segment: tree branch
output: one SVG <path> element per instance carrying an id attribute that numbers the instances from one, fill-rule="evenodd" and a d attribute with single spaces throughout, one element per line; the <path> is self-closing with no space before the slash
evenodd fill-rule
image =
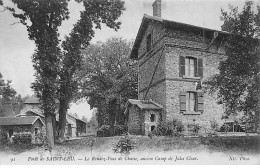
<path id="1" fill-rule="evenodd" d="M 11 25 L 12 26 L 16 24 L 20 23 L 22 22 L 15 22 L 9 25 Z"/>

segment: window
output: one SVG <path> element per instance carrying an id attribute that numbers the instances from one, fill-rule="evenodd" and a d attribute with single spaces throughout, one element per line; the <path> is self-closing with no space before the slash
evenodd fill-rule
<path id="1" fill-rule="evenodd" d="M 183 57 L 185 56 L 180 56 L 179 63 L 179 71 L 180 77 L 189 77 L 191 78 L 198 77 L 202 78 L 203 76 L 203 61 L 200 57 L 199 59 L 194 57 L 189 56 Z"/>
<path id="2" fill-rule="evenodd" d="M 151 131 L 154 131 L 155 130 L 155 126 L 151 126 Z"/>
<path id="3" fill-rule="evenodd" d="M 151 33 L 147 36 L 146 41 L 146 46 L 147 48 L 146 49 L 148 53 L 151 49 L 152 44 L 152 40 Z"/>
<path id="4" fill-rule="evenodd" d="M 204 109 L 204 102 L 203 93 L 194 91 L 182 91 L 180 94 L 180 111 L 185 114 L 186 113 L 191 113 L 198 114 L 203 113 Z"/>
<path id="5" fill-rule="evenodd" d="M 185 59 L 185 76 L 191 77 L 195 77 L 196 76 L 195 73 L 195 64 L 196 60 L 195 58 L 187 57 Z"/>
<path id="6" fill-rule="evenodd" d="M 191 111 L 196 111 L 196 93 L 194 92 L 187 92 L 186 95 L 186 111 L 193 112 Z"/>
<path id="7" fill-rule="evenodd" d="M 39 128 L 35 128 L 34 131 L 34 132 L 36 136 L 39 132 Z"/>
<path id="8" fill-rule="evenodd" d="M 155 122 L 155 114 L 151 114 L 150 119 L 151 122 Z"/>

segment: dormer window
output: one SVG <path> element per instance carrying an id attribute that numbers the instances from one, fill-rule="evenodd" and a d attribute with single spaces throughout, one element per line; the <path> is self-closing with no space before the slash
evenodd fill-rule
<path id="1" fill-rule="evenodd" d="M 146 41 L 146 50 L 148 53 L 151 49 L 152 45 L 152 40 L 151 33 L 147 36 Z"/>

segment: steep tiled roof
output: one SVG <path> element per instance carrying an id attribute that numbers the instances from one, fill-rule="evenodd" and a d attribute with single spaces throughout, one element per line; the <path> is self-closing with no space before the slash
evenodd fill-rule
<path id="1" fill-rule="evenodd" d="M 10 125 L 31 125 L 35 123 L 38 119 L 43 123 L 41 124 L 44 124 L 41 119 L 37 116 L 29 116 L 25 117 L 1 117 L 0 120 L 0 125 L 2 126 L 7 125 L 5 126 Z"/>
<path id="2" fill-rule="evenodd" d="M 129 99 L 126 104 L 126 109 L 125 113 L 126 112 L 129 105 L 132 104 L 130 105 L 135 105 L 139 107 L 141 109 L 151 109 L 158 110 L 162 109 L 162 106 L 155 102 L 151 100 L 139 100 Z"/>
<path id="3" fill-rule="evenodd" d="M 146 14 L 143 17 L 141 24 L 139 28 L 138 33 L 133 46 L 130 56 L 130 58 L 137 59 L 138 54 L 138 50 L 142 40 L 142 38 L 149 22 L 153 21 L 154 22 L 160 23 L 169 28 L 174 28 L 182 30 L 197 32 L 202 32 L 203 30 L 205 34 L 213 34 L 214 32 L 218 32 L 219 34 L 219 36 L 226 36 L 230 34 L 230 33 L 224 31 L 220 31 L 207 28 L 183 23 L 169 20 L 163 19 L 158 17 L 150 16 Z"/>
<path id="4" fill-rule="evenodd" d="M 24 103 L 25 104 L 39 104 L 40 103 L 38 97 L 37 99 L 36 95 L 33 95 L 27 99 Z"/>

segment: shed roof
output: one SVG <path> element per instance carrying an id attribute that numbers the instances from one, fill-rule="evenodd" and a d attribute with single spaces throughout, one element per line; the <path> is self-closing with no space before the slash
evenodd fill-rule
<path id="1" fill-rule="evenodd" d="M 126 112 L 128 107 L 129 107 L 130 103 L 132 105 L 135 105 L 141 109 L 148 109 L 157 110 L 161 110 L 163 107 L 159 104 L 151 100 L 141 100 L 129 99 L 126 104 L 125 106 L 126 108 L 125 112 Z"/>
<path id="2" fill-rule="evenodd" d="M 0 120 L 0 126 L 4 126 L 19 125 L 32 125 L 39 119 L 42 124 L 44 125 L 43 121 L 37 116 L 29 116 L 25 117 L 1 117 Z"/>
<path id="3" fill-rule="evenodd" d="M 204 31 L 204 33 L 209 34 L 213 34 L 214 32 L 218 32 L 219 34 L 219 36 L 226 36 L 230 34 L 229 32 L 216 30 L 211 29 L 197 26 L 183 23 L 169 20 L 163 19 L 158 17 L 150 16 L 146 14 L 145 14 L 142 19 L 141 25 L 140 25 L 137 36 L 134 43 L 130 56 L 130 58 L 137 59 L 138 51 L 138 49 L 142 40 L 144 33 L 149 22 L 154 21 L 163 24 L 167 27 L 170 28 L 174 28 L 182 30 L 197 32 L 201 32 Z"/>
<path id="4" fill-rule="evenodd" d="M 45 117 L 42 111 L 41 111 L 37 109 L 30 109 L 28 110 L 23 112 L 15 116 L 16 117 L 24 116 L 28 116 L 27 113 L 30 112 L 31 112 L 37 115 L 38 116 Z"/>
<path id="5" fill-rule="evenodd" d="M 33 95 L 27 99 L 24 103 L 25 104 L 39 104 L 40 102 L 38 97 L 37 99 L 37 96 L 35 94 Z"/>

